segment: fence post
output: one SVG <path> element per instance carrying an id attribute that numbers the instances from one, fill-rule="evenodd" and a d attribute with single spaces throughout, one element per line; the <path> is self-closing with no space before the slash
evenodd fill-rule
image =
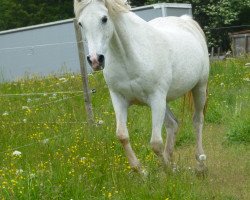
<path id="1" fill-rule="evenodd" d="M 79 27 L 77 19 L 74 19 L 74 23 L 76 38 L 78 50 L 80 66 L 82 79 L 83 87 L 84 100 L 86 113 L 87 113 L 88 122 L 92 124 L 94 121 L 94 117 L 93 113 L 91 100 L 89 87 L 88 82 L 88 76 L 86 64 L 84 47 L 83 43 L 82 34 L 80 27 Z"/>
<path id="2" fill-rule="evenodd" d="M 245 35 L 245 54 L 249 53 L 248 52 L 248 37 L 246 33 Z"/>
<path id="3" fill-rule="evenodd" d="M 220 49 L 221 51 L 220 47 L 218 47 L 217 52 L 218 56 L 217 54 L 218 58 L 219 60 L 220 58 Z"/>
<path id="4" fill-rule="evenodd" d="M 211 59 L 214 59 L 214 47 L 212 47 L 211 50 Z"/>

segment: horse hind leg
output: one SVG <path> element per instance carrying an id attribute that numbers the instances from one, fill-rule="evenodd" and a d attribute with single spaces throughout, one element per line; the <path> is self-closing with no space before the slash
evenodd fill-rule
<path id="1" fill-rule="evenodd" d="M 178 122 L 174 115 L 171 111 L 167 104 L 166 108 L 165 119 L 166 130 L 167 132 L 167 137 L 166 144 L 164 150 L 163 156 L 165 165 L 168 166 L 171 164 L 172 160 L 174 147 L 175 143 L 175 139 L 178 128 Z"/>
<path id="2" fill-rule="evenodd" d="M 204 115 L 203 113 L 206 101 L 206 91 L 207 85 L 206 83 L 204 84 L 198 84 L 193 88 L 192 92 L 194 104 L 194 108 L 193 123 L 196 133 L 196 159 L 198 163 L 197 172 L 204 172 L 206 169 L 204 162 L 206 160 L 206 156 L 203 149 L 202 142 L 202 132 L 204 120 Z"/>

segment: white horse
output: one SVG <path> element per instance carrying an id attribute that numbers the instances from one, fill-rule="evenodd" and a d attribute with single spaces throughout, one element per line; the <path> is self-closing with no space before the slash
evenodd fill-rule
<path id="1" fill-rule="evenodd" d="M 203 110 L 206 100 L 206 92 L 209 70 L 209 59 L 206 42 L 204 34 L 198 24 L 189 17 L 185 16 L 181 17 L 174 17 L 158 18 L 148 22 L 145 21 L 130 11 L 129 5 L 123 0 L 74 0 L 74 8 L 76 16 L 81 27 L 88 42 L 88 46 L 89 54 L 87 58 L 93 69 L 98 70 L 103 69 L 104 77 L 108 86 L 116 116 L 117 129 L 116 133 L 118 138 L 122 144 L 131 167 L 136 170 L 141 171 L 141 166 L 130 144 L 128 131 L 126 126 L 127 120 L 127 109 L 131 104 L 140 103 L 146 104 L 151 107 L 152 113 L 152 133 L 150 143 L 154 152 L 161 158 L 167 166 L 171 162 L 175 138 L 178 126 L 176 119 L 168 107 L 167 102 L 177 99 L 191 90 L 195 109 L 193 120 L 197 138 L 196 157 L 201 170 L 205 169 L 204 161 L 206 160 L 202 145 Z M 167 132 L 167 141 L 164 148 L 161 130 L 165 121 Z"/>

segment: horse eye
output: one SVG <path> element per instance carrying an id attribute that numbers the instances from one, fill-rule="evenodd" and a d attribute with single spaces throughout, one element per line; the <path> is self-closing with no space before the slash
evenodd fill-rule
<path id="1" fill-rule="evenodd" d="M 103 24 L 107 23 L 108 18 L 106 17 L 108 16 L 104 16 L 104 18 L 103 16 L 101 20 Z"/>

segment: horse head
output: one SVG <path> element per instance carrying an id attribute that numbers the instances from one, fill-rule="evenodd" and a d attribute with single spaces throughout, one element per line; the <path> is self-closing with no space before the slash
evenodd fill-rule
<path id="1" fill-rule="evenodd" d="M 74 0 L 74 8 L 76 16 L 79 25 L 82 29 L 85 37 L 88 43 L 88 48 L 89 54 L 87 57 L 88 62 L 92 67 L 94 71 L 100 70 L 104 68 L 105 60 L 105 55 L 107 51 L 109 42 L 112 37 L 114 31 L 114 27 L 111 15 L 114 15 L 123 9 L 126 10 L 125 3 L 123 0 L 80 0 Z"/>

